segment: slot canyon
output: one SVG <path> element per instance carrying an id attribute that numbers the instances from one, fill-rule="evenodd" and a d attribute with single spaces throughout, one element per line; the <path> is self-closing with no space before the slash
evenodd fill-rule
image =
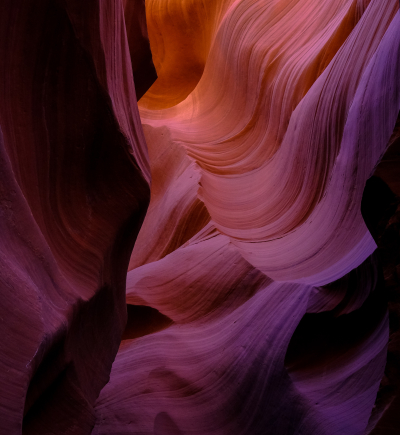
<path id="1" fill-rule="evenodd" d="M 0 435 L 400 435 L 400 2 L 396 0 L 0 0 Z"/>

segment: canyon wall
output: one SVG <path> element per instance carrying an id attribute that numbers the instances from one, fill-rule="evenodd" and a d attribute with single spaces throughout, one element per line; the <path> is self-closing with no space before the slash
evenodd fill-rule
<path id="1" fill-rule="evenodd" d="M 187 435 L 392 435 L 400 425 L 397 416 L 400 402 L 399 347 L 400 236 L 399 213 L 400 10 L 398 0 L 118 0 L 4 1 L 0 5 L 0 130 L 0 253 L 0 331 L 0 434 Z"/>

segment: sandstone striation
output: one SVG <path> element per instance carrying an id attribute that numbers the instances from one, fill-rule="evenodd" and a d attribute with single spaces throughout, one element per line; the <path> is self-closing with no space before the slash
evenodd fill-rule
<path id="1" fill-rule="evenodd" d="M 126 324 L 125 279 L 130 254 L 149 202 L 149 175 L 148 155 L 136 101 L 131 58 L 129 54 L 122 3 L 113 1 L 2 1 L 0 7 L 1 97 L 0 112 L 1 144 L 0 208 L 1 246 L 0 280 L 1 302 L 0 434 L 90 434 L 95 421 L 93 405 L 106 382 Z M 147 42 L 141 49 L 151 58 Z M 137 80 L 139 87 L 149 86 Z"/>
<path id="2" fill-rule="evenodd" d="M 364 186 L 391 141 L 400 107 L 399 10 L 398 1 L 289 1 L 186 2 L 149 0 L 146 4 L 150 43 L 159 78 L 138 105 L 149 150 L 153 182 L 150 206 L 131 257 L 127 281 L 127 303 L 152 308 L 170 320 L 148 334 L 122 341 L 108 383 L 97 400 L 95 434 L 228 434 L 363 434 L 371 429 L 383 413 L 374 405 L 386 365 L 389 330 L 385 285 L 374 241 L 361 213 Z"/>
<path id="3" fill-rule="evenodd" d="M 400 399 L 399 348 L 399 209 L 400 13 L 398 0 L 86 0 L 4 0 L 0 5 L 0 230 L 3 242 L 0 246 L 0 434 L 77 435 L 389 435 L 395 432 Z"/>

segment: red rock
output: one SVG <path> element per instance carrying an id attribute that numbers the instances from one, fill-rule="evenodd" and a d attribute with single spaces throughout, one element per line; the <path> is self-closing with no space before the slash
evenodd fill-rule
<path id="1" fill-rule="evenodd" d="M 7 2 L 0 4 L 1 131 L 0 228 L 5 242 L 0 246 L 1 322 L 0 411 L 6 416 L 3 433 L 50 434 L 265 435 L 358 435 L 381 430 L 397 405 L 400 390 L 395 364 L 398 359 L 398 223 L 395 175 L 400 101 L 400 14 L 397 0 L 283 0 L 275 1 L 253 0 L 146 0 L 136 0 Z M 388 145 L 391 157 L 375 170 Z M 374 171 L 383 179 L 369 178 Z"/>
<path id="2" fill-rule="evenodd" d="M 107 380 L 126 323 L 125 279 L 129 256 L 149 202 L 149 176 L 147 150 L 137 109 L 131 63 L 125 29 L 122 3 L 113 1 L 3 1 L 0 6 L 0 70 L 1 88 L 0 125 L 3 135 L 1 146 L 1 279 L 1 353 L 0 434 L 89 434 L 94 424 L 93 404 Z M 142 48 L 148 54 L 148 43 Z"/>
<path id="3" fill-rule="evenodd" d="M 375 417 L 374 404 L 386 364 L 389 324 L 381 273 L 373 253 L 377 246 L 363 219 L 361 205 L 365 184 L 390 142 L 400 107 L 399 68 L 399 6 L 397 1 L 364 0 L 323 2 L 315 0 L 218 2 L 222 12 L 216 21 L 205 3 L 148 0 L 147 16 L 150 40 L 159 79 L 138 104 L 148 145 L 153 179 L 151 204 L 132 254 L 127 281 L 127 303 L 151 307 L 174 322 L 167 327 L 150 330 L 148 335 L 122 341 L 109 379 L 96 404 L 95 435 L 141 433 L 214 435 L 237 434 L 362 435 Z M 191 43 L 190 19 L 199 36 L 207 34 L 211 41 L 206 51 L 199 40 Z M 193 217 L 190 212 L 200 201 L 202 211 Z M 196 55 L 205 61 L 195 63 Z"/>

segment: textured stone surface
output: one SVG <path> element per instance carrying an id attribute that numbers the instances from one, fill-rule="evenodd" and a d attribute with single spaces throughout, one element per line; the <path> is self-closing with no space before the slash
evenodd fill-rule
<path id="1" fill-rule="evenodd" d="M 1 317 L 0 372 L 0 434 L 90 434 L 94 423 L 93 404 L 108 377 L 126 323 L 125 279 L 129 256 L 149 203 L 149 175 L 147 151 L 137 107 L 122 5 L 119 1 L 2 1 L 0 7 L 0 99 L 1 157 L 0 193 L 1 260 L 0 267 Z M 148 43 L 143 48 L 149 54 Z"/>
<path id="2" fill-rule="evenodd" d="M 399 206 L 400 14 L 398 0 L 201 0 L 38 0 L 4 1 L 0 4 L 0 293 L 0 434 L 189 435 L 389 435 L 396 433 L 399 396 Z"/>
<path id="3" fill-rule="evenodd" d="M 153 180 L 150 206 L 131 257 L 127 281 L 127 303 L 154 308 L 172 322 L 156 320 L 157 327 L 144 337 L 125 336 L 114 363 L 110 380 L 97 401 L 94 434 L 242 434 L 360 435 L 372 429 L 395 394 L 384 397 L 382 380 L 387 362 L 389 327 L 385 281 L 370 221 L 375 219 L 374 204 L 363 218 L 361 208 L 365 185 L 388 146 L 395 141 L 396 121 L 400 109 L 399 6 L 397 1 L 293 1 L 187 2 L 150 0 L 146 4 L 150 42 L 159 78 L 139 103 L 149 154 Z M 390 160 L 391 171 L 395 175 L 397 166 Z"/>

